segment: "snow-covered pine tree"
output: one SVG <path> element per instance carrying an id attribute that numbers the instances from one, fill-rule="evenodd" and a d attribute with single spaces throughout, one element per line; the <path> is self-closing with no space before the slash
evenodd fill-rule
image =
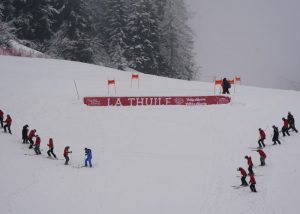
<path id="1" fill-rule="evenodd" d="M 15 0 L 2 0 L 2 21 L 7 23 L 7 22 L 11 21 L 14 17 L 14 13 L 15 9 L 13 5 L 13 1 Z"/>
<path id="2" fill-rule="evenodd" d="M 110 57 L 112 64 L 117 68 L 123 70 L 129 65 L 125 56 L 125 53 L 128 47 L 126 43 L 126 28 L 128 20 L 128 2 L 125 0 L 103 0 L 105 13 L 104 16 L 104 22 L 103 29 L 105 46 L 108 53 Z"/>
<path id="3" fill-rule="evenodd" d="M 193 47 L 193 41 L 192 32 L 190 28 L 187 24 L 188 16 L 187 10 L 183 0 L 166 0 L 163 17 L 161 23 L 161 40 L 160 49 L 169 70 L 166 75 L 173 78 L 186 79 L 192 79 L 194 74 Z"/>
<path id="4" fill-rule="evenodd" d="M 54 25 L 55 33 L 51 42 L 51 46 L 48 53 L 52 55 L 56 55 L 65 59 L 90 63 L 94 63 L 94 44 L 98 42 L 95 39 L 95 32 L 94 27 L 92 23 L 94 15 L 93 11 L 90 6 L 90 0 L 56 0 L 55 4 L 55 8 L 57 8 L 58 13 L 55 17 L 56 21 Z"/>
<path id="5" fill-rule="evenodd" d="M 17 37 L 22 40 L 26 40 L 30 43 L 42 43 L 45 41 L 50 39 L 53 34 L 51 27 L 53 20 L 53 16 L 56 11 L 53 7 L 50 0 L 14 0 L 13 5 L 15 9 L 13 23 L 17 29 L 16 34 Z"/>
<path id="6" fill-rule="evenodd" d="M 126 53 L 129 62 L 129 66 L 139 71 L 150 74 L 158 74 L 160 53 L 159 52 L 159 27 L 158 29 L 159 22 L 158 17 L 156 13 L 154 1 L 150 0 L 130 0 L 130 8 L 129 17 L 127 25 L 127 41 L 129 48 Z"/>
<path id="7" fill-rule="evenodd" d="M 0 41 L 0 47 L 7 47 L 8 43 L 8 42 L 10 39 L 14 39 L 15 37 L 13 33 L 15 30 L 15 29 L 11 24 L 8 19 L 7 16 L 10 16 L 10 12 L 13 12 L 13 10 L 11 11 L 7 10 L 10 8 L 11 4 L 10 5 L 8 4 L 9 2 L 7 1 L 2 2 L 4 3 L 0 2 Z"/>
<path id="8" fill-rule="evenodd" d="M 104 1 L 102 0 L 90 0 L 89 3 L 89 7 L 93 10 L 92 27 L 95 31 L 95 35 L 93 39 L 93 46 L 94 54 L 93 52 L 94 63 L 96 64 L 103 65 L 109 67 L 113 67 L 109 56 L 106 50 L 104 43 L 104 35 L 103 31 L 104 21 Z"/>

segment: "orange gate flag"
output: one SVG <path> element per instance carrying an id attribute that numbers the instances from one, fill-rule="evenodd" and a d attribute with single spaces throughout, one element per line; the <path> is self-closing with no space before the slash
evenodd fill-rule
<path id="1" fill-rule="evenodd" d="M 220 80 L 215 80 L 215 85 L 222 85 L 222 81 L 223 83 L 222 79 Z"/>
<path id="2" fill-rule="evenodd" d="M 235 81 L 241 83 L 241 77 L 240 76 L 236 76 L 235 79 Z"/>

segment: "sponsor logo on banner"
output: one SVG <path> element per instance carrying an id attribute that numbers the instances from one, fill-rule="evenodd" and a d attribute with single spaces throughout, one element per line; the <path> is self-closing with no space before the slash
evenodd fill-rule
<path id="1" fill-rule="evenodd" d="M 94 106 L 101 106 L 101 104 L 100 99 L 99 99 L 93 98 L 95 99 L 90 99 L 88 100 L 89 104 L 89 105 Z"/>
<path id="2" fill-rule="evenodd" d="M 182 105 L 184 102 L 185 104 L 185 102 L 184 98 L 175 98 L 175 101 L 176 105 Z"/>
<path id="3" fill-rule="evenodd" d="M 194 96 L 192 97 L 88 97 L 84 98 L 84 103 L 89 106 L 151 106 L 172 105 L 205 105 L 222 104 L 226 104 L 230 102 L 230 97 L 220 96 Z"/>

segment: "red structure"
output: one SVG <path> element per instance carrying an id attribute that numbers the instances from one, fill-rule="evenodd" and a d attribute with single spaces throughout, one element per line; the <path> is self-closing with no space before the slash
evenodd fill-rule
<path id="1" fill-rule="evenodd" d="M 177 97 L 171 96 L 169 97 L 85 97 L 83 101 L 85 105 L 92 106 L 151 106 L 174 105 L 207 105 L 222 104 L 226 104 L 230 103 L 230 97 L 224 96 L 196 96 L 182 97 L 184 96 Z"/>

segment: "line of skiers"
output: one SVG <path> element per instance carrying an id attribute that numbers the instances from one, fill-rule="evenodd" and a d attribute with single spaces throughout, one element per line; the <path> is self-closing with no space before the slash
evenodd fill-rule
<path id="1" fill-rule="evenodd" d="M 32 129 L 29 133 L 29 125 L 27 124 L 23 126 L 22 131 L 22 138 L 23 144 L 29 144 L 29 149 L 33 148 L 37 156 L 41 154 L 40 146 L 41 144 L 41 138 L 36 133 L 36 129 Z M 2 129 L 3 127 L 5 134 L 7 131 L 11 134 L 12 134 L 11 129 L 12 119 L 8 113 L 7 116 L 6 120 L 4 120 L 4 113 L 0 108 L 0 124 Z M 84 148 L 86 157 L 84 166 L 87 167 L 87 166 L 92 167 L 92 150 L 87 148 Z M 55 153 L 54 152 L 54 146 L 53 139 L 49 137 L 48 149 L 47 153 L 49 158 L 53 157 L 53 158 L 57 159 L 57 157 Z M 68 154 L 73 152 L 68 150 L 71 148 L 67 145 L 64 149 L 64 151 L 63 155 L 65 159 L 65 165 L 68 165 L 70 159 Z M 33 138 L 35 138 L 35 143 L 33 139 Z"/>
<path id="2" fill-rule="evenodd" d="M 240 171 L 242 177 L 241 178 L 241 182 L 242 182 L 241 186 L 248 186 L 248 184 L 246 180 L 247 174 L 250 178 L 249 182 L 250 184 L 250 188 L 251 192 L 257 192 L 256 189 L 255 184 L 256 186 L 255 174 L 253 171 L 253 164 L 251 156 L 245 156 L 246 161 L 247 159 L 248 171 L 248 175 L 247 172 L 242 167 L 238 167 L 237 171 Z M 298 131 L 295 126 L 295 120 L 291 112 L 288 112 L 288 114 L 287 119 L 283 117 L 282 119 L 283 121 L 283 126 L 281 131 L 284 138 L 286 135 L 290 136 L 289 131 L 291 129 L 298 133 Z M 258 128 L 260 137 L 258 141 L 259 146 L 257 150 L 256 150 L 258 153 L 260 157 L 260 166 L 265 166 L 265 161 L 267 156 L 263 150 L 261 148 L 265 147 L 264 140 L 266 139 L 266 135 L 265 131 L 260 128 Z M 273 130 L 273 135 L 272 139 L 273 145 L 280 144 L 282 143 L 279 140 L 279 132 L 278 128 L 274 125 L 272 126 Z"/>
<path id="3" fill-rule="evenodd" d="M 284 138 L 286 135 L 290 136 L 289 131 L 291 129 L 297 133 L 298 133 L 298 131 L 295 126 L 295 120 L 291 112 L 288 112 L 287 119 L 283 117 L 282 119 L 283 123 L 283 125 L 281 131 Z M 279 139 L 279 128 L 274 125 L 272 126 L 273 130 L 273 138 L 272 136 L 273 145 L 280 144 L 281 144 L 280 140 Z M 259 133 L 260 137 L 258 141 L 259 147 L 260 148 L 265 147 L 264 141 L 266 138 L 266 136 L 265 131 L 260 128 L 259 129 Z"/>
<path id="4" fill-rule="evenodd" d="M 40 155 L 41 153 L 40 149 L 41 139 L 36 133 L 36 129 L 33 129 L 29 132 L 29 127 L 26 123 L 25 127 L 24 125 L 22 131 L 22 136 L 23 144 L 29 144 L 29 149 L 35 148 L 34 149 L 36 155 Z M 57 157 L 54 152 L 54 147 L 53 138 L 49 138 L 49 143 L 47 144 L 48 148 L 48 149 L 47 153 L 50 158 L 53 156 L 53 158 L 57 159 Z M 85 165 L 83 166 L 87 167 L 89 162 L 89 166 L 92 167 L 92 153 L 91 149 L 85 148 L 85 155 L 87 156 L 85 160 Z M 68 150 L 71 148 L 68 146 L 67 145 L 64 149 L 63 155 L 65 159 L 65 165 L 68 165 L 70 158 L 69 159 L 69 154 L 73 152 Z M 35 138 L 35 142 L 34 143 L 33 138 Z"/>

